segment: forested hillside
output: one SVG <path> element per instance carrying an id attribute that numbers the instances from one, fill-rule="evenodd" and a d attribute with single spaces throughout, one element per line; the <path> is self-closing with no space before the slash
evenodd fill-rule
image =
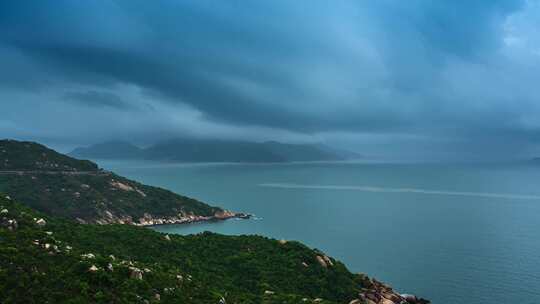
<path id="1" fill-rule="evenodd" d="M 363 275 L 351 274 L 343 264 L 297 242 L 280 241 L 258 236 L 226 236 L 209 233 L 185 236 L 160 234 L 149 229 L 127 225 L 84 225 L 38 213 L 0 194 L 0 303 L 226 303 L 350 303 L 399 303 L 405 300 L 388 287 Z M 371 302 L 370 298 L 380 298 L 381 302 Z M 396 302 L 382 302 L 387 298 L 393 298 Z"/>
<path id="2" fill-rule="evenodd" d="M 158 187 L 148 186 L 101 169 L 93 162 L 74 159 L 36 143 L 4 140 L 0 142 L 0 153 L 3 166 L 0 169 L 0 190 L 18 200 L 39 211 L 54 215 L 77 220 L 83 223 L 130 223 L 144 225 L 163 223 L 174 223 L 204 220 L 220 219 L 235 216 L 235 214 L 208 205 L 195 199 L 189 198 Z"/>

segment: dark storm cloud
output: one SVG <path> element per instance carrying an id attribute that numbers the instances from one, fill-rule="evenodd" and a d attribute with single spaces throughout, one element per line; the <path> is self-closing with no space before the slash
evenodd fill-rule
<path id="1" fill-rule="evenodd" d="M 522 44 L 534 34 L 534 25 L 522 21 L 534 19 L 540 11 L 535 1 L 502 0 L 490 1 L 384 1 L 256 1 L 56 1 L 45 4 L 32 1 L 1 2 L 0 7 L 0 66 L 7 67 L 0 72 L 1 97 L 12 110 L 0 123 L 16 135 L 32 136 L 33 126 L 23 122 L 22 115 L 31 115 L 30 104 L 39 104 L 50 111 L 50 121 L 38 120 L 50 130 L 46 135 L 76 142 L 72 135 L 54 133 L 70 123 L 55 116 L 73 112 L 81 115 L 80 124 L 101 123 L 86 136 L 98 140 L 115 129 L 113 136 L 173 136 L 196 130 L 207 136 L 219 129 L 231 136 L 260 138 L 304 136 L 326 140 L 360 134 L 422 138 L 426 141 L 472 142 L 480 140 L 497 143 L 497 134 L 505 134 L 521 143 L 535 144 L 540 123 L 533 115 L 539 112 L 534 81 L 539 70 L 537 43 Z M 144 131 L 134 123 L 131 114 L 145 120 Z"/>
<path id="2" fill-rule="evenodd" d="M 99 107 L 107 107 L 121 109 L 129 109 L 133 107 L 130 104 L 125 102 L 118 96 L 114 94 L 107 92 L 103 92 L 92 90 L 77 92 L 71 92 L 65 93 L 63 97 L 66 101 L 71 102 L 75 102 L 79 103 L 83 105 Z"/>

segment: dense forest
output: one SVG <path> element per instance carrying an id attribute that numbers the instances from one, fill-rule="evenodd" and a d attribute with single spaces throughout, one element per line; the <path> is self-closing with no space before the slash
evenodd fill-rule
<path id="1" fill-rule="evenodd" d="M 350 273 L 343 264 L 297 242 L 279 241 L 258 236 L 226 236 L 210 233 L 186 236 L 164 235 L 149 229 L 127 225 L 85 225 L 41 214 L 0 194 L 0 303 L 155 303 L 300 303 L 308 300 L 325 303 L 347 303 L 357 297 L 362 288 L 369 288 L 371 281 L 364 276 Z M 321 263 L 320 258 L 328 262 Z"/>

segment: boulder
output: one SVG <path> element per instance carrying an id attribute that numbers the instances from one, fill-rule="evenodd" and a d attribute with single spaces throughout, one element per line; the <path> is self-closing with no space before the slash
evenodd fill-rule
<path id="1" fill-rule="evenodd" d="M 138 189 L 135 189 L 136 192 L 143 197 L 146 197 L 146 194 L 142 191 Z"/>
<path id="2" fill-rule="evenodd" d="M 327 268 L 328 266 L 324 259 L 321 256 L 317 255 L 316 258 L 317 261 L 322 267 Z"/>
<path id="3" fill-rule="evenodd" d="M 106 217 L 110 219 L 113 219 L 114 217 L 112 213 L 113 212 L 111 212 L 108 210 L 107 210 L 104 212 Z"/>
<path id="4" fill-rule="evenodd" d="M 381 296 L 378 293 L 374 292 L 369 292 L 365 293 L 365 298 L 370 300 L 376 303 L 377 303 L 381 300 Z"/>
<path id="5" fill-rule="evenodd" d="M 8 229 L 8 230 L 12 231 L 17 229 L 18 227 L 18 223 L 15 219 L 11 219 L 7 221 L 7 225 L 6 225 Z"/>
<path id="6" fill-rule="evenodd" d="M 328 256 L 324 255 L 323 258 L 326 263 L 328 266 L 332 266 L 334 265 L 332 261 Z"/>
<path id="7" fill-rule="evenodd" d="M 94 265 L 92 265 L 89 269 L 90 272 L 96 272 L 100 269 Z"/>
<path id="8" fill-rule="evenodd" d="M 130 277 L 134 279 L 141 280 L 143 279 L 143 273 L 139 268 L 133 267 L 129 267 L 130 273 Z"/>
<path id="9" fill-rule="evenodd" d="M 116 181 L 112 180 L 111 183 L 112 186 L 123 191 L 134 191 L 134 188 L 131 186 L 130 185 L 119 182 L 114 182 Z"/>
<path id="10" fill-rule="evenodd" d="M 414 295 L 410 294 L 402 294 L 401 297 L 408 302 L 412 303 L 416 303 L 417 299 L 418 298 Z"/>
<path id="11" fill-rule="evenodd" d="M 235 213 L 232 212 L 227 210 L 222 210 L 224 211 L 219 211 L 214 214 L 214 217 L 217 219 L 226 219 L 231 218 L 235 216 Z"/>
<path id="12" fill-rule="evenodd" d="M 95 257 L 95 255 L 91 253 L 87 253 L 89 254 L 82 254 L 81 257 L 87 259 L 94 259 Z"/>
<path id="13" fill-rule="evenodd" d="M 39 227 L 42 227 L 46 225 L 47 224 L 45 220 L 42 218 L 41 218 L 37 220 L 36 223 Z"/>
<path id="14" fill-rule="evenodd" d="M 393 293 L 382 293 L 383 297 L 389 300 L 390 300 L 395 303 L 399 303 L 403 301 L 404 299 L 400 296 L 392 292 Z"/>

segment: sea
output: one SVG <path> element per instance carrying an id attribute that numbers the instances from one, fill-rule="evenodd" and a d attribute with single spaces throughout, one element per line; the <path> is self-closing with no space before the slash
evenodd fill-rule
<path id="1" fill-rule="evenodd" d="M 207 231 L 230 235 L 258 234 L 277 239 L 298 240 L 344 262 L 351 271 L 365 273 L 389 284 L 402 293 L 413 293 L 439 304 L 471 304 L 504 303 L 540 304 L 540 165 L 530 162 L 502 163 L 427 163 L 339 162 L 270 164 L 209 163 L 183 164 L 136 161 L 97 161 L 102 167 L 144 183 L 165 188 L 230 210 L 255 214 L 251 220 L 230 220 L 221 222 L 158 226 L 152 229 L 167 233 L 192 234 Z"/>

